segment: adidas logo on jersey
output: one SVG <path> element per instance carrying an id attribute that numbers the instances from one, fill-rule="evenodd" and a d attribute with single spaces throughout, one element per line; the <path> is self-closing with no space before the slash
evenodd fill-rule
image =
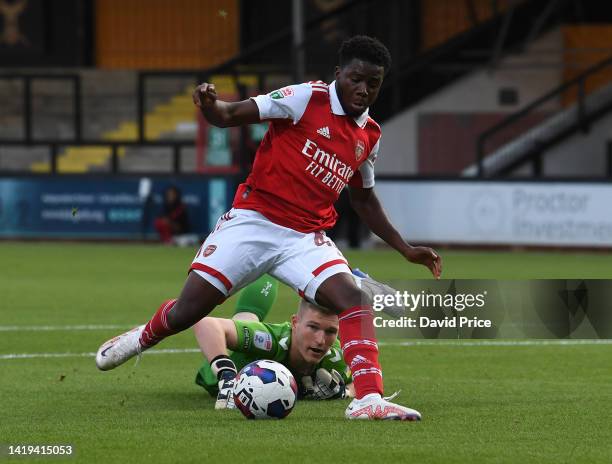
<path id="1" fill-rule="evenodd" d="M 317 130 L 317 133 L 327 138 L 327 139 L 331 139 L 329 128 L 326 126 L 324 127 L 322 127 Z"/>

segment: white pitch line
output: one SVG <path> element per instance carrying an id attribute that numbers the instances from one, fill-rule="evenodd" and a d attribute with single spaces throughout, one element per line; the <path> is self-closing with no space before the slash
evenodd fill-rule
<path id="1" fill-rule="evenodd" d="M 612 344 L 612 339 L 571 339 L 549 340 L 533 339 L 535 340 L 481 340 L 459 339 L 457 340 L 444 339 L 440 340 L 418 340 L 399 342 L 380 342 L 379 345 L 394 346 L 417 346 L 421 345 L 430 346 L 456 346 L 460 347 L 467 346 L 544 346 L 548 345 L 555 346 L 597 345 L 608 345 Z"/>
<path id="2" fill-rule="evenodd" d="M 453 346 L 457 347 L 476 346 L 564 346 L 591 345 L 612 345 L 612 340 L 608 339 L 584 339 L 568 340 L 565 339 L 561 340 L 419 340 L 399 342 L 380 342 L 379 345 L 384 346 Z M 86 352 L 82 353 L 24 353 L 0 354 L 0 360 L 19 359 L 62 358 L 89 357 L 94 357 L 96 353 L 92 352 Z M 175 354 L 200 353 L 200 349 L 155 349 L 142 354 L 144 355 L 155 354 L 158 355 Z"/>
<path id="3" fill-rule="evenodd" d="M 421 345 L 428 346 L 432 345 L 445 346 L 528 346 L 553 345 L 603 345 L 612 344 L 612 339 L 571 339 L 549 340 L 536 339 L 532 340 L 500 340 L 502 339 L 488 340 L 458 339 L 439 339 L 437 340 L 412 340 L 400 342 L 387 342 L 381 341 L 378 345 L 399 346 L 416 346 Z M 0 326 L 0 332 L 41 331 L 85 331 L 108 330 L 130 330 L 139 324 L 123 325 L 100 325 L 90 324 L 88 325 L 76 325 L 54 326 L 39 325 L 29 326 Z M 153 352 L 172 353 L 175 351 L 169 350 L 157 350 Z M 87 356 L 87 353 L 73 354 L 69 353 L 68 356 Z M 67 357 L 65 353 L 58 353 L 62 356 L 46 356 L 49 357 Z"/>
<path id="4" fill-rule="evenodd" d="M 0 332 L 9 332 L 32 331 L 84 331 L 93 330 L 91 331 L 100 330 L 128 330 L 138 325 L 136 324 L 132 325 L 78 325 L 56 326 L 34 325 L 36 326 L 0 326 Z"/>
<path id="5" fill-rule="evenodd" d="M 27 359 L 50 358 L 60 358 L 83 357 L 95 357 L 96 353 L 94 352 L 85 352 L 81 353 L 24 353 L 0 354 L 0 360 L 9 359 Z M 196 353 L 200 353 L 200 349 L 158 349 L 156 350 L 152 350 L 142 354 L 144 355 L 161 354 L 173 354 Z"/>

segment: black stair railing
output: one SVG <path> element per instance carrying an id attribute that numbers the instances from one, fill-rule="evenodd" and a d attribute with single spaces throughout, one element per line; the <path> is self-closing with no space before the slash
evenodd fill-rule
<path id="1" fill-rule="evenodd" d="M 508 116 L 482 133 L 477 139 L 476 154 L 477 176 L 482 177 L 492 173 L 485 173 L 484 160 L 487 155 L 486 150 L 486 146 L 487 142 L 500 133 L 510 127 L 523 124 L 527 117 L 532 115 L 537 111 L 543 109 L 543 107 L 573 88 L 577 89 L 577 119 L 575 122 L 575 126 L 586 131 L 590 119 L 586 113 L 585 102 L 586 98 L 585 85 L 587 80 L 594 75 L 606 68 L 612 65 L 612 56 L 610 56 L 590 67 L 572 79 L 563 83 L 532 102 L 520 110 Z M 531 155 L 541 157 L 541 151 Z"/>

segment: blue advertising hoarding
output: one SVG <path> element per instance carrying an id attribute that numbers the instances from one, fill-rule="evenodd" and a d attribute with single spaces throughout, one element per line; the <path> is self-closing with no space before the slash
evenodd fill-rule
<path id="1" fill-rule="evenodd" d="M 162 212 L 163 191 L 172 184 L 182 190 L 183 200 L 187 207 L 191 226 L 191 233 L 204 236 L 211 230 L 219 216 L 230 208 L 236 184 L 233 177 L 155 177 L 150 179 L 137 177 L 104 177 L 59 176 L 55 177 L 13 177 L 0 179 L 0 238 L 58 238 L 127 239 L 154 238 L 156 234 L 152 221 Z"/>

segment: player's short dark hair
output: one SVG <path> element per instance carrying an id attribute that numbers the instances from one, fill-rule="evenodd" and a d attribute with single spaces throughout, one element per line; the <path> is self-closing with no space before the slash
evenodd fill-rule
<path id="1" fill-rule="evenodd" d="M 391 56 L 389 51 L 384 44 L 375 38 L 363 35 L 357 35 L 346 40 L 342 43 L 338 52 L 339 56 L 339 66 L 343 67 L 354 59 L 357 59 L 383 67 L 386 73 L 391 65 Z"/>
<path id="2" fill-rule="evenodd" d="M 301 313 L 303 314 L 306 310 L 313 310 L 329 316 L 337 315 L 336 313 L 329 309 L 325 307 L 309 302 L 305 299 L 301 299 L 298 310 L 298 314 Z"/>

